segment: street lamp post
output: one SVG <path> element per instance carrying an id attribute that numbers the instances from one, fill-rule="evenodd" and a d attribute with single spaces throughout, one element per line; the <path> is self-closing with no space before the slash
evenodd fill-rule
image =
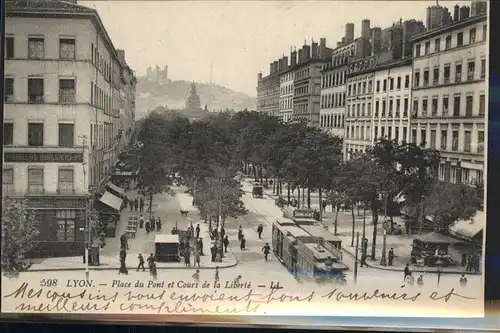
<path id="1" fill-rule="evenodd" d="M 386 233 L 387 233 L 385 229 L 384 228 L 383 235 L 383 244 L 382 255 L 380 263 L 381 266 L 387 266 L 386 245 Z"/>
<path id="2" fill-rule="evenodd" d="M 90 209 L 89 205 L 91 198 L 89 191 L 89 195 L 86 195 L 85 200 L 85 225 L 84 229 L 85 237 L 85 247 L 84 256 L 85 272 L 86 280 L 89 281 L 89 248 L 91 240 L 90 233 Z M 86 185 L 87 179 L 86 167 L 85 158 L 85 149 L 87 136 L 82 135 L 83 145 L 83 150 L 82 152 L 84 161 L 82 163 L 83 172 L 84 176 L 84 182 Z"/>
<path id="3" fill-rule="evenodd" d="M 440 258 L 436 261 L 437 273 L 438 273 L 437 280 L 437 286 L 439 287 L 441 275 L 443 263 L 443 262 Z"/>

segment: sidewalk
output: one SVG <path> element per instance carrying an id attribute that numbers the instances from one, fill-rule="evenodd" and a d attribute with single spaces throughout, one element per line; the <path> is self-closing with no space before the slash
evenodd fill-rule
<path id="1" fill-rule="evenodd" d="M 192 224 L 196 229 L 196 224 L 200 224 L 200 236 L 203 240 L 203 250 L 204 256 L 200 257 L 200 269 L 225 268 L 236 266 L 237 262 L 229 248 L 223 262 L 219 263 L 211 262 L 210 251 L 211 242 L 209 237 L 208 224 L 201 223 L 196 208 L 191 205 L 192 199 L 188 194 L 184 193 L 185 188 L 177 187 L 172 189 L 177 193 L 174 197 L 167 193 L 158 194 L 153 197 L 153 210 L 152 214 L 155 218 L 160 217 L 162 224 L 160 234 L 170 234 L 172 227 L 176 225 L 180 229 L 185 230 Z M 133 215 L 140 216 L 140 212 L 132 212 L 127 208 L 122 210 L 116 232 L 116 238 L 106 238 L 106 246 L 100 250 L 100 266 L 89 266 L 91 270 L 119 270 L 120 237 L 126 230 L 129 216 Z M 127 267 L 132 270 L 137 264 L 137 257 L 140 252 L 146 260 L 150 253 L 155 253 L 154 239 L 156 232 L 145 233 L 145 229 L 138 229 L 136 237 L 128 240 L 129 250 L 127 254 Z M 85 270 L 83 256 L 73 257 L 63 257 L 34 260 L 30 271 Z M 188 269 L 182 260 L 178 263 L 163 263 L 157 262 L 157 269 Z M 127 191 L 128 198 L 136 198 L 136 191 Z M 188 210 L 188 217 L 181 216 L 180 210 Z M 144 211 L 143 215 L 145 219 L 149 217 L 148 213 Z"/>

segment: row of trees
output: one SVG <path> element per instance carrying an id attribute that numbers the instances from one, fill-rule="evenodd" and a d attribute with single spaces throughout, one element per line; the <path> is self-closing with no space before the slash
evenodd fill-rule
<path id="1" fill-rule="evenodd" d="M 216 114 L 202 120 L 191 122 L 177 113 L 151 113 L 144 121 L 139 136 L 144 145 L 141 179 L 141 186 L 150 189 L 151 195 L 168 187 L 172 174 L 179 174 L 186 182 L 202 215 L 208 219 L 220 215 L 224 222 L 227 215 L 236 217 L 246 212 L 241 199 L 241 185 L 236 176 L 239 171 L 252 169 L 255 180 L 273 179 L 273 190 L 282 197 L 284 202 L 290 201 L 290 191 L 298 190 L 299 196 L 299 205 L 310 207 L 310 192 L 318 190 L 320 201 L 324 198 L 337 209 L 342 205 L 353 208 L 356 204 L 370 210 L 374 227 L 371 258 L 375 258 L 379 215 L 392 216 L 390 212 L 398 210 L 396 199 L 403 197 L 407 210 L 416 212 L 417 220 L 421 220 L 421 207 L 425 206 L 425 215 L 434 217 L 436 228 L 445 229 L 448 224 L 459 218 L 470 218 L 477 210 L 482 208 L 483 190 L 482 186 L 471 187 L 466 185 L 445 183 L 435 180 L 440 158 L 438 151 L 422 148 L 414 144 L 381 139 L 365 153 L 353 156 L 346 163 L 342 159 L 342 139 L 300 124 L 283 124 L 277 119 L 260 113 L 244 111 L 231 115 L 227 113 Z M 353 211 L 353 231 L 355 220 Z M 284 186 L 287 192 L 285 201 Z"/>

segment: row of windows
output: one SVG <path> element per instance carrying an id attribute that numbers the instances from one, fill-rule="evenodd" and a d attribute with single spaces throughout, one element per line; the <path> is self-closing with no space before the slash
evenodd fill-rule
<path id="1" fill-rule="evenodd" d="M 412 142 L 416 143 L 426 148 L 448 151 L 474 153 L 484 154 L 484 144 L 485 134 L 484 130 L 478 130 L 476 135 L 473 137 L 472 125 L 467 125 L 462 132 L 458 128 L 452 129 L 451 134 L 448 128 L 442 129 L 438 132 L 436 129 L 430 130 L 430 134 L 426 129 L 420 129 L 420 133 L 418 133 L 417 129 L 412 129 Z M 463 143 L 460 147 L 459 143 Z"/>
<path id="2" fill-rule="evenodd" d="M 394 89 L 399 90 L 401 90 L 402 82 L 402 76 L 397 76 L 396 81 L 394 77 L 390 77 L 389 80 L 387 79 L 382 80 L 382 92 L 387 92 L 389 88 L 389 91 L 394 91 Z M 410 74 L 406 75 L 405 74 L 404 89 L 408 89 L 410 85 Z M 381 90 L 381 80 L 377 80 L 376 83 L 376 93 L 379 93 Z M 387 82 L 389 82 L 389 87 L 387 87 Z M 395 85 L 395 80 L 396 82 L 396 88 Z"/>
<path id="3" fill-rule="evenodd" d="M 45 189 L 44 168 L 37 166 L 28 166 L 27 181 L 28 185 L 27 192 L 39 194 L 44 193 Z M 74 169 L 71 167 L 64 166 L 66 167 L 59 167 L 58 172 L 58 192 L 65 193 L 70 193 L 74 192 Z M 2 187 L 3 191 L 12 193 L 15 189 L 14 185 L 15 179 L 14 168 L 4 168 L 3 172 Z"/>
<path id="4" fill-rule="evenodd" d="M 68 123 L 58 123 L 58 147 L 75 147 L 75 137 L 74 124 Z M 27 133 L 28 137 L 28 146 L 37 147 L 44 146 L 44 124 L 41 122 L 28 122 L 28 129 Z M 3 127 L 3 145 L 6 146 L 13 145 L 14 141 L 14 124 L 9 122 L 4 122 Z"/>
<path id="5" fill-rule="evenodd" d="M 344 128 L 344 115 L 342 114 L 322 114 L 324 115 L 320 115 L 320 127 L 325 128 Z"/>
<path id="6" fill-rule="evenodd" d="M 349 104 L 347 107 L 347 117 L 371 117 L 371 112 L 372 106 L 371 108 L 371 103 L 358 103 L 356 104 Z M 366 105 L 366 110 L 365 108 Z"/>
<path id="7" fill-rule="evenodd" d="M 294 96 L 296 97 L 306 95 L 310 94 L 309 93 L 309 85 L 301 85 L 303 86 L 295 87 L 294 90 Z"/>
<path id="8" fill-rule="evenodd" d="M 372 89 L 373 89 L 372 85 L 372 81 L 371 79 L 369 80 L 364 80 L 363 82 L 359 82 L 350 84 L 348 84 L 347 92 L 347 96 L 349 97 L 361 94 L 373 93 Z"/>
<path id="9" fill-rule="evenodd" d="M 328 108 L 341 107 L 345 107 L 346 101 L 345 92 L 338 92 L 336 93 L 332 93 L 324 95 L 321 95 L 321 99 L 320 108 Z"/>
<path id="10" fill-rule="evenodd" d="M 293 72 L 289 72 L 285 74 L 283 74 L 280 78 L 280 82 L 284 82 L 293 80 L 294 73 Z"/>
<path id="11" fill-rule="evenodd" d="M 116 112 L 116 106 L 121 104 L 117 97 L 114 98 L 108 94 L 101 88 L 97 86 L 98 85 L 91 81 L 91 105 L 102 109 L 106 112 Z"/>
<path id="12" fill-rule="evenodd" d="M 289 97 L 281 98 L 280 101 L 280 110 L 287 110 L 292 109 L 293 105 L 293 96 L 287 96 Z"/>
<path id="13" fill-rule="evenodd" d="M 438 176 L 438 180 L 454 183 L 475 184 L 483 182 L 483 173 L 481 170 L 477 170 L 466 168 L 460 167 L 460 172 L 458 167 L 447 163 L 443 163 L 439 165 Z"/>
<path id="14" fill-rule="evenodd" d="M 280 117 L 283 123 L 287 123 L 291 121 L 292 119 L 292 112 L 282 112 L 284 113 L 280 113 Z"/>
<path id="15" fill-rule="evenodd" d="M 92 62 L 98 69 L 104 77 L 108 82 L 112 82 L 114 86 L 118 85 L 120 81 L 115 72 L 113 76 L 113 70 L 110 62 L 100 53 L 98 48 L 91 42 L 91 58 Z"/>
<path id="16" fill-rule="evenodd" d="M 310 77 L 310 68 L 304 68 L 302 69 L 297 71 L 294 76 L 294 80 L 299 80 L 304 79 Z"/>
<path id="17" fill-rule="evenodd" d="M 327 88 L 342 85 L 345 85 L 347 78 L 345 69 L 344 71 L 340 72 L 324 74 L 322 77 L 322 88 Z"/>
<path id="18" fill-rule="evenodd" d="M 421 70 L 416 69 L 414 75 L 414 88 L 417 88 L 421 86 L 426 87 L 430 85 L 438 85 L 443 84 L 458 83 L 466 81 L 471 81 L 485 78 L 486 72 L 486 59 L 480 59 L 480 68 L 479 77 L 477 76 L 476 69 L 476 59 L 467 60 L 467 76 L 463 75 L 463 66 L 461 61 L 455 63 L 454 70 L 454 79 L 451 78 L 451 64 L 443 64 L 443 80 L 440 79 L 440 67 L 433 68 L 432 73 L 432 82 L 431 84 L 430 71 L 428 68 L 423 70 L 423 76 L 421 82 Z"/>
<path id="19" fill-rule="evenodd" d="M 33 104 L 42 104 L 45 102 L 44 95 L 45 97 L 44 81 L 44 77 L 30 77 L 27 79 L 28 89 L 28 103 Z M 76 88 L 75 78 L 59 78 L 59 97 L 58 101 L 61 103 L 76 103 Z M 14 77 L 6 77 L 4 80 L 4 102 L 15 102 L 14 80 Z"/>
<path id="20" fill-rule="evenodd" d="M 280 94 L 283 95 L 283 94 L 292 93 L 293 91 L 293 84 L 289 84 L 289 85 L 284 86 L 280 88 Z"/>
<path id="21" fill-rule="evenodd" d="M 441 116 L 445 117 L 449 116 L 458 117 L 485 117 L 486 102 L 484 93 L 479 95 L 479 101 L 477 110 L 474 107 L 474 96 L 472 92 L 470 93 L 466 93 L 465 100 L 465 111 L 462 101 L 464 100 L 460 94 L 455 94 L 451 100 L 449 96 L 444 96 L 439 100 L 437 96 L 431 98 L 430 105 L 430 116 Z M 429 101 L 427 97 L 413 100 L 412 117 L 427 117 L 429 112 Z M 452 112 L 450 115 L 450 103 L 452 101 Z M 441 101 L 441 105 L 439 105 L 439 101 Z"/>
<path id="22" fill-rule="evenodd" d="M 301 114 L 301 115 L 309 113 L 308 112 L 308 103 L 306 102 L 304 103 L 300 103 L 294 104 L 293 109 L 293 114 Z"/>
<path id="23" fill-rule="evenodd" d="M 422 54 L 422 50 L 421 44 L 415 44 L 415 57 L 419 57 L 422 55 L 426 55 L 435 52 L 440 52 L 442 45 L 441 38 L 437 38 L 432 42 L 427 40 L 424 44 L 424 49 Z M 464 34 L 461 30 L 455 34 L 454 42 L 455 40 L 455 47 L 460 47 L 464 45 Z M 468 39 L 468 43 L 472 44 L 476 42 L 476 27 L 474 27 L 469 29 Z M 444 50 L 448 50 L 452 48 L 452 35 L 445 36 L 444 46 Z M 486 41 L 487 35 L 487 25 L 483 25 L 482 32 L 482 41 Z M 431 43 L 433 48 L 431 52 Z"/>
<path id="24" fill-rule="evenodd" d="M 394 128 L 391 126 L 374 126 L 374 130 L 373 137 L 378 139 L 379 138 L 386 138 L 390 140 L 394 139 L 398 141 L 398 142 L 402 142 L 407 140 L 408 129 L 405 125 L 400 132 L 401 126 L 394 126 Z M 372 136 L 371 129 L 371 125 L 347 125 L 345 134 L 347 139 L 364 141 L 362 140 L 370 141 Z"/>
<path id="25" fill-rule="evenodd" d="M 404 119 L 408 117 L 409 109 L 409 100 L 407 96 L 403 100 L 403 108 L 401 111 L 401 98 L 394 99 L 390 98 L 388 102 L 384 99 L 381 102 L 378 100 L 375 101 L 375 117 L 378 118 L 380 113 L 381 118 L 386 118 L 386 110 L 388 118 L 393 118 L 393 116 L 398 119 L 401 115 Z M 386 108 L 388 104 L 388 109 Z"/>
<path id="26" fill-rule="evenodd" d="M 38 36 L 34 36 L 28 37 L 28 59 L 41 60 L 45 58 L 45 41 L 44 36 Z M 59 37 L 59 59 L 64 60 L 70 60 L 75 59 L 76 55 L 76 46 L 75 38 L 71 37 Z M 11 59 L 16 57 L 15 44 L 15 39 L 11 36 L 7 36 L 5 39 L 5 51 L 4 49 L 6 59 Z"/>

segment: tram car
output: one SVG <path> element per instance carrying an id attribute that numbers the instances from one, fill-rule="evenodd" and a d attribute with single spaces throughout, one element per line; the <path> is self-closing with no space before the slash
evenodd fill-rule
<path id="1" fill-rule="evenodd" d="M 312 236 L 317 237 L 319 244 L 325 248 L 328 251 L 334 254 L 338 259 L 342 260 L 342 243 L 341 239 L 333 234 L 327 229 L 326 230 L 324 226 L 316 224 L 318 225 L 302 225 L 301 228 Z"/>

